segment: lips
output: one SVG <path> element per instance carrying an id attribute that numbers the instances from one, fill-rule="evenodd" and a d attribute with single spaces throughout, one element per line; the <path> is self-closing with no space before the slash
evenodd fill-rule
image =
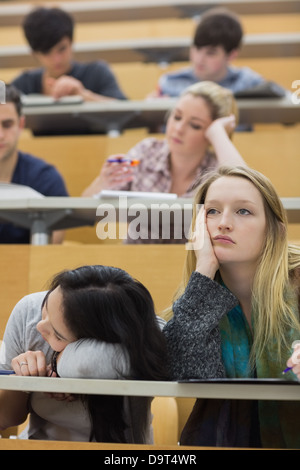
<path id="1" fill-rule="evenodd" d="M 180 138 L 174 137 L 172 139 L 174 143 L 178 144 L 182 144 L 182 140 L 178 139 Z"/>
<path id="2" fill-rule="evenodd" d="M 217 236 L 213 238 L 216 241 L 218 241 L 222 243 L 235 244 L 235 243 L 229 236 L 221 235 L 217 235 Z"/>

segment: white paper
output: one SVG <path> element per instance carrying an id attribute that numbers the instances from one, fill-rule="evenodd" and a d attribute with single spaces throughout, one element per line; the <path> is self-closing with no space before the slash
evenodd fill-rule
<path id="1" fill-rule="evenodd" d="M 177 198 L 177 194 L 173 193 L 148 192 L 131 191 L 109 190 L 102 190 L 102 191 L 94 196 L 96 198 L 104 199 L 109 198 L 116 198 L 121 197 L 136 198 L 149 199 L 153 199 L 172 200 Z"/>

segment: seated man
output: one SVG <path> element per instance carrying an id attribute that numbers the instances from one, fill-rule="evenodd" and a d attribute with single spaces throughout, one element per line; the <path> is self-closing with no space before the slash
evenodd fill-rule
<path id="1" fill-rule="evenodd" d="M 190 50 L 190 58 L 191 64 L 189 67 L 173 72 L 165 74 L 161 76 L 158 84 L 158 89 L 151 95 L 155 97 L 164 96 L 178 97 L 185 88 L 199 81 L 207 80 L 216 82 L 221 86 L 229 89 L 235 94 L 255 87 L 264 83 L 266 80 L 254 71 L 247 67 L 238 68 L 231 65 L 232 61 L 237 58 L 243 37 L 243 30 L 238 16 L 228 10 L 219 8 L 212 8 L 202 15 L 194 34 L 193 44 Z M 281 89 L 278 85 L 278 91 Z"/>
<path id="2" fill-rule="evenodd" d="M 87 63 L 80 63 L 73 61 L 72 45 L 74 24 L 71 16 L 60 8 L 45 8 L 41 7 L 34 10 L 26 17 L 23 26 L 25 35 L 35 57 L 42 67 L 41 68 L 25 71 L 12 82 L 24 94 L 42 94 L 52 96 L 56 99 L 71 95 L 79 95 L 86 101 L 96 101 L 112 99 L 127 99 L 119 87 L 115 77 L 106 63 L 102 61 Z"/>
<path id="3" fill-rule="evenodd" d="M 0 183 L 13 183 L 28 186 L 45 196 L 69 196 L 62 177 L 54 167 L 44 161 L 29 154 L 18 151 L 18 141 L 26 120 L 22 114 L 20 96 L 17 90 L 12 86 L 6 86 L 6 104 L 0 104 Z M 0 243 L 29 243 L 30 239 L 30 234 L 29 230 L 15 226 L 12 224 L 0 224 Z M 61 243 L 63 240 L 63 232 L 59 231 L 53 233 L 52 240 L 53 243 Z"/>

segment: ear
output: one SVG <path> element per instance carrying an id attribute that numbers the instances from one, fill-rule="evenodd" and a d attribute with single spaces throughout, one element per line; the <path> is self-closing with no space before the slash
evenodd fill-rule
<path id="1" fill-rule="evenodd" d="M 228 61 L 231 62 L 232 62 L 237 59 L 237 58 L 239 54 L 239 50 L 237 49 L 233 49 L 228 55 Z"/>
<path id="2" fill-rule="evenodd" d="M 25 116 L 23 115 L 21 115 L 19 119 L 19 127 L 20 133 L 25 127 Z"/>

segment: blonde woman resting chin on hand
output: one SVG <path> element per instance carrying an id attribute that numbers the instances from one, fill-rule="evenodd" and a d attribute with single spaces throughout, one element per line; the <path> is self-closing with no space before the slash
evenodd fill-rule
<path id="1" fill-rule="evenodd" d="M 284 380 L 298 380 L 299 366 L 292 357 L 294 341 L 300 340 L 299 301 L 300 271 L 300 247 L 288 244 L 286 215 L 280 199 L 270 181 L 261 174 L 246 167 L 222 167 L 217 171 L 212 173 L 199 189 L 195 197 L 195 207 L 192 225 L 192 235 L 188 247 L 183 280 L 172 308 L 165 312 L 168 322 L 164 330 L 169 352 L 169 367 L 173 379 L 206 378 L 272 378 Z M 198 400 L 183 432 L 181 442 L 187 445 L 208 445 L 242 447 L 300 448 L 300 402 L 235 400 Z M 287 365 L 294 366 L 293 370 L 283 375 Z"/>
<path id="2" fill-rule="evenodd" d="M 179 98 L 174 108 L 168 113 L 165 135 L 163 139 L 153 138 L 147 138 L 141 141 L 126 154 L 112 156 L 106 161 L 97 177 L 83 192 L 83 196 L 90 197 L 105 189 L 174 193 L 183 197 L 190 197 L 194 195 L 195 189 L 204 177 L 207 170 L 226 164 L 231 165 L 244 165 L 245 162 L 233 144 L 231 138 L 238 121 L 238 114 L 236 102 L 231 91 L 209 81 L 204 81 L 187 88 Z M 139 161 L 138 165 L 132 166 L 130 161 Z M 120 162 L 111 161 L 116 159 Z"/>

